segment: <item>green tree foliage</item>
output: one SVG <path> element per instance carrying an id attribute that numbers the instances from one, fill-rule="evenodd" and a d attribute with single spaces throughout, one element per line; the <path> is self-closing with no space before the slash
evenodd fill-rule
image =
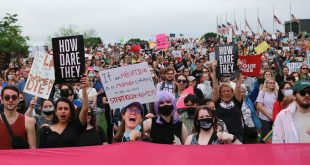
<path id="1" fill-rule="evenodd" d="M 201 37 L 204 38 L 206 40 L 208 40 L 210 38 L 216 38 L 217 36 L 217 34 L 213 32 L 209 32 L 205 34 Z"/>
<path id="2" fill-rule="evenodd" d="M 133 38 L 129 40 L 128 39 L 127 43 L 132 45 L 139 44 L 140 44 L 143 49 L 146 49 L 144 48 L 148 47 L 148 41 L 144 40 L 142 40 L 139 38 Z"/>
<path id="3" fill-rule="evenodd" d="M 12 58 L 18 58 L 22 56 L 27 56 L 28 54 L 28 49 L 27 40 L 29 40 L 29 37 L 25 36 L 22 35 L 22 27 L 18 25 L 17 24 L 18 20 L 17 18 L 18 14 L 14 14 L 12 15 L 7 13 L 0 21 L 0 55 L 3 55 L 8 56 Z"/>
<path id="4" fill-rule="evenodd" d="M 50 47 L 51 47 L 51 44 L 52 38 L 62 37 L 69 36 L 79 35 L 83 35 L 84 41 L 85 46 L 88 47 L 93 45 L 97 45 L 102 43 L 102 41 L 100 37 L 97 37 L 97 33 L 94 29 L 90 29 L 83 32 L 83 33 L 78 31 L 77 29 L 78 27 L 74 25 L 70 25 L 66 26 L 64 25 L 60 27 L 57 32 L 56 32 L 52 35 L 48 36 L 46 44 Z"/>

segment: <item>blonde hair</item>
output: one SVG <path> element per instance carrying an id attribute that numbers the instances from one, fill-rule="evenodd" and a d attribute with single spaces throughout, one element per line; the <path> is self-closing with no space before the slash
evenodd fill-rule
<path id="1" fill-rule="evenodd" d="M 275 82 L 275 86 L 273 90 L 273 91 L 277 96 L 278 94 L 279 86 L 278 85 L 274 78 L 268 78 L 270 79 L 266 79 L 263 85 L 263 89 L 261 90 L 266 91 L 270 90 L 267 88 L 267 83 L 271 80 L 273 80 Z"/>

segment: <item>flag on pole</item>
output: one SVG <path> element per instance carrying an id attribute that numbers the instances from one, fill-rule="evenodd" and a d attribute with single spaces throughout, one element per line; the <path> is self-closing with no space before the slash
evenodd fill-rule
<path id="1" fill-rule="evenodd" d="M 298 23 L 299 23 L 299 19 L 292 14 L 291 13 L 292 20 L 297 22 Z"/>
<path id="2" fill-rule="evenodd" d="M 228 28 L 233 29 L 235 27 L 233 25 L 228 22 L 227 21 L 227 26 Z"/>
<path id="3" fill-rule="evenodd" d="M 274 21 L 278 23 L 278 24 L 282 24 L 282 23 L 274 14 Z"/>
<path id="4" fill-rule="evenodd" d="M 263 29 L 260 19 L 258 17 L 258 23 L 261 29 Z"/>
<path id="5" fill-rule="evenodd" d="M 247 21 L 246 19 L 245 21 L 246 25 L 252 33 L 253 31 L 250 26 L 248 22 Z"/>
<path id="6" fill-rule="evenodd" d="M 238 32 L 239 30 L 238 26 L 236 22 L 236 20 L 234 20 L 235 26 L 236 31 Z"/>

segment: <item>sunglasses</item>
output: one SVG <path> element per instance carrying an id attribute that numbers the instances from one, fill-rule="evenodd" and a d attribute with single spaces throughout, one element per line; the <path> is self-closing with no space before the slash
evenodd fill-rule
<path id="1" fill-rule="evenodd" d="M 47 116 L 51 116 L 53 113 L 53 111 L 43 111 L 43 114 Z"/>
<path id="2" fill-rule="evenodd" d="M 11 95 L 13 96 L 7 95 L 5 95 L 4 98 L 5 101 L 10 101 L 11 98 L 13 100 L 11 101 L 15 101 L 19 98 L 18 97 L 17 95 Z"/>
<path id="3" fill-rule="evenodd" d="M 310 95 L 310 89 L 306 89 L 308 90 L 303 90 L 296 92 L 298 93 L 302 96 L 305 96 L 306 94 Z"/>
<path id="4" fill-rule="evenodd" d="M 130 114 L 136 114 L 141 115 L 142 114 L 142 110 L 138 109 L 127 109 L 126 111 Z"/>
<path id="5" fill-rule="evenodd" d="M 307 70 L 309 68 L 302 68 L 302 70 Z"/>
<path id="6" fill-rule="evenodd" d="M 178 79 L 180 80 L 177 80 L 178 83 L 183 83 L 184 84 L 188 81 L 184 80 Z"/>

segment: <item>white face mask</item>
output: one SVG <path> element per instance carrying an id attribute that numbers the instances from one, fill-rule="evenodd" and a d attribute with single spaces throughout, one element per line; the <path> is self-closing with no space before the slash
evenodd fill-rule
<path id="1" fill-rule="evenodd" d="M 293 95 L 293 90 L 292 89 L 288 89 L 286 90 L 282 90 L 283 95 L 285 96 L 289 96 Z"/>
<path id="2" fill-rule="evenodd" d="M 13 75 L 8 75 L 8 80 L 11 80 L 13 77 Z"/>

